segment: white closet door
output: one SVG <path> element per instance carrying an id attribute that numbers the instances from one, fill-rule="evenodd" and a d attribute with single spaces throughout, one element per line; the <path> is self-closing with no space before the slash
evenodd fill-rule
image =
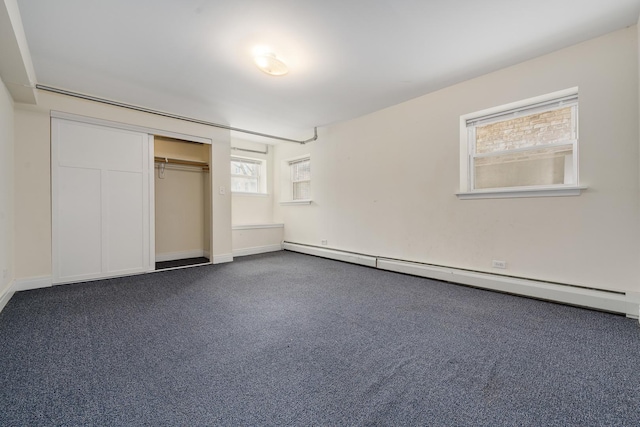
<path id="1" fill-rule="evenodd" d="M 150 255 L 150 162 L 148 134 L 68 120 L 52 118 L 52 176 L 53 282 L 57 283 L 95 279 L 137 273 L 154 269 Z"/>

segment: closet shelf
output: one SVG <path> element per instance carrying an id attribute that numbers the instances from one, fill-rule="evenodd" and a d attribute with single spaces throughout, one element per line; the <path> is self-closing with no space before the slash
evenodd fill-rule
<path id="1" fill-rule="evenodd" d="M 175 164 L 179 165 L 192 166 L 200 167 L 207 172 L 209 169 L 209 165 L 207 162 L 187 160 L 164 157 L 154 156 L 154 162 L 162 164 Z"/>

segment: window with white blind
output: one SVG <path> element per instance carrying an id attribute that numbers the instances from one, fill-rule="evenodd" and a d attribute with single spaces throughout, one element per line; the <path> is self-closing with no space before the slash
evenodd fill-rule
<path id="1" fill-rule="evenodd" d="M 518 192 L 517 196 L 546 195 L 571 195 L 567 194 L 556 194 L 555 190 L 578 189 L 578 91 L 574 89 L 468 115 L 461 117 L 461 194 L 500 194 L 504 197 L 511 197 L 508 193 Z"/>
<path id="2" fill-rule="evenodd" d="M 264 173 L 263 169 L 264 169 L 263 161 L 255 159 L 236 157 L 231 157 L 231 191 L 238 193 L 254 193 L 259 194 L 265 192 L 264 179 L 263 177 Z"/>
<path id="3" fill-rule="evenodd" d="M 297 205 L 310 204 L 312 195 L 311 192 L 311 159 L 309 155 L 283 160 L 280 165 L 280 204 L 285 205 Z"/>
<path id="4" fill-rule="evenodd" d="M 310 200 L 311 175 L 311 167 L 309 158 L 305 158 L 289 162 L 291 172 L 292 200 Z"/>

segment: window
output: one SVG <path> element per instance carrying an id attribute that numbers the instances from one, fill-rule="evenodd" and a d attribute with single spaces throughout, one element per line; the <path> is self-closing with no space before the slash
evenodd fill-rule
<path id="1" fill-rule="evenodd" d="M 231 192 L 256 193 L 264 193 L 263 163 L 261 160 L 236 157 L 231 157 Z"/>
<path id="2" fill-rule="evenodd" d="M 309 154 L 302 156 L 283 160 L 280 165 L 280 205 L 302 205 L 311 203 L 311 160 Z"/>
<path id="3" fill-rule="evenodd" d="M 310 166 L 310 158 L 302 159 L 289 162 L 291 173 L 292 195 L 292 200 L 310 200 L 311 171 Z"/>
<path id="4" fill-rule="evenodd" d="M 543 190 L 547 192 L 560 189 L 578 188 L 578 99 L 577 90 L 573 90 L 538 98 L 461 117 L 461 151 L 465 157 L 461 159 L 461 188 L 463 192 L 476 193 Z"/>

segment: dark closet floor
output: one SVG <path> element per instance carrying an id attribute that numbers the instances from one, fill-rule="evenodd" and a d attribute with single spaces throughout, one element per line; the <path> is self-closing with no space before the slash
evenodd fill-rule
<path id="1" fill-rule="evenodd" d="M 203 257 L 198 257 L 194 258 L 191 258 L 175 260 L 160 262 L 156 262 L 155 267 L 156 270 L 160 270 L 165 269 L 179 267 L 209 263 L 211 261 L 207 258 Z"/>

